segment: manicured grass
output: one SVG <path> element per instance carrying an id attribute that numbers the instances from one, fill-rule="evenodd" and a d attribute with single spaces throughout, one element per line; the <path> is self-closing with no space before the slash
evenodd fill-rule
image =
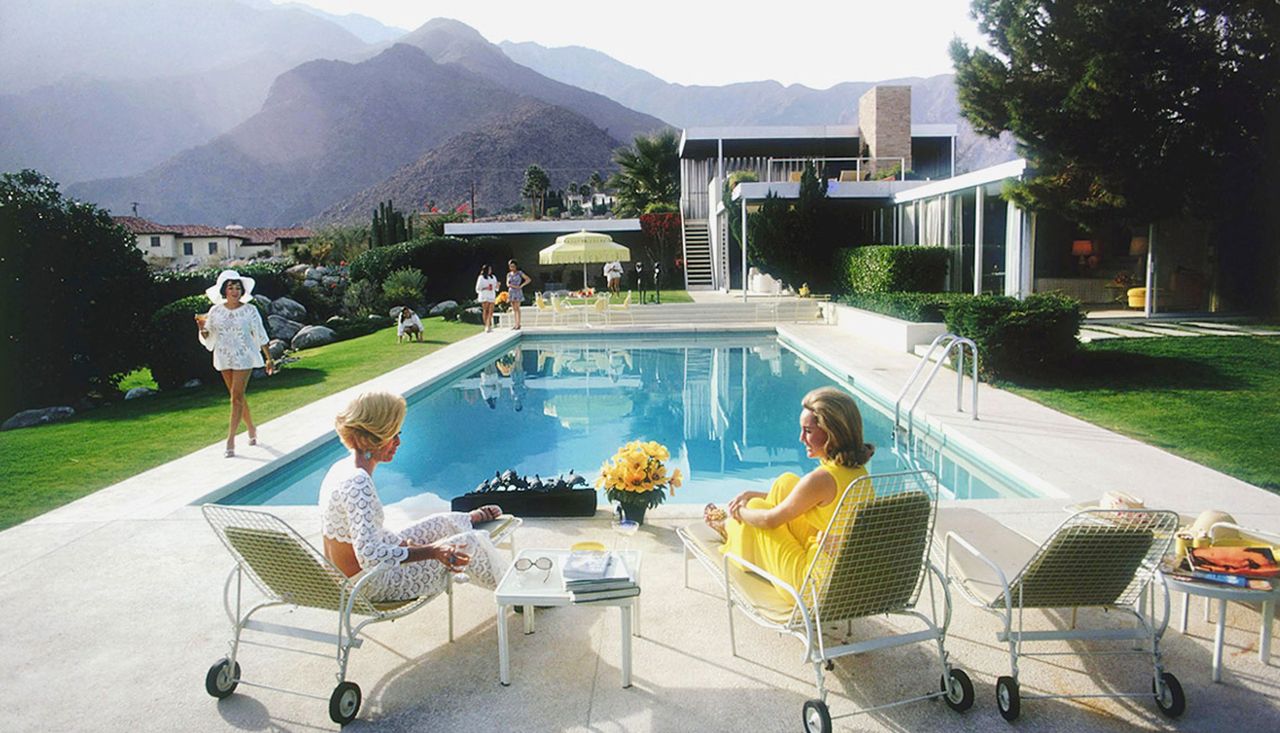
<path id="1" fill-rule="evenodd" d="M 1280 399 L 1280 337 L 1192 337 L 1108 340 L 1084 345 L 1078 362 L 1060 376 L 1000 385 L 1053 408 L 1161 448 L 1272 491 L 1280 491 L 1280 421 L 1275 417 Z"/>
<path id="2" fill-rule="evenodd" d="M 67 422 L 0 433 L 0 529 L 6 528 L 109 485 L 224 439 L 229 411 L 226 391 L 218 374 L 210 369 L 205 385 L 106 406 L 80 414 Z M 397 344 L 392 329 L 298 353 L 299 359 L 269 379 L 253 379 L 247 393 L 256 424 L 264 423 L 320 398 L 365 381 L 480 331 L 480 326 L 425 318 L 426 342 Z M 127 386 L 154 386 L 145 370 L 127 376 Z M 238 443 L 246 441 L 242 431 Z"/>

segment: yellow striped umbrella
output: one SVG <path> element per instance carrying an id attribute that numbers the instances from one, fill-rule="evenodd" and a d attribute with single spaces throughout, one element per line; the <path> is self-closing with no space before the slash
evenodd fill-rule
<path id="1" fill-rule="evenodd" d="M 629 248 L 614 242 L 607 234 L 583 231 L 559 236 L 554 244 L 539 251 L 539 264 L 544 265 L 567 264 L 583 264 L 584 288 L 588 282 L 586 265 L 590 263 L 601 263 L 630 260 Z"/>

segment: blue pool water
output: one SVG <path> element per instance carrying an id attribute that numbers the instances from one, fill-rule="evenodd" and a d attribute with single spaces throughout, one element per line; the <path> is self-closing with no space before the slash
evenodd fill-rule
<path id="1" fill-rule="evenodd" d="M 723 502 L 745 488 L 760 488 L 782 471 L 807 472 L 814 464 L 798 441 L 799 401 L 811 388 L 838 383 L 800 355 L 781 345 L 773 334 L 628 338 L 611 334 L 606 337 L 525 337 L 515 350 L 497 352 L 451 379 L 412 395 L 396 460 L 379 466 L 375 476 L 382 502 L 389 504 L 431 493 L 445 500 L 466 492 L 501 469 L 514 468 L 518 473 L 548 477 L 573 469 L 594 481 L 600 465 L 629 439 L 655 440 L 667 446 L 686 479 L 671 501 L 698 504 Z M 936 446 L 923 445 L 914 457 L 895 451 L 890 416 L 867 396 L 851 390 L 860 402 L 867 439 L 878 447 L 869 467 L 874 474 L 923 466 L 937 471 L 947 495 L 962 499 L 1030 496 L 1030 492 Z M 245 505 L 304 505 L 316 503 L 320 481 L 330 466 L 347 452 L 336 438 L 219 501 Z"/>

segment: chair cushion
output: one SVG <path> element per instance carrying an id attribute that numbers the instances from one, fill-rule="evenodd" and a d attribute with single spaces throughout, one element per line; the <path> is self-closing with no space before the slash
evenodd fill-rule
<path id="1" fill-rule="evenodd" d="M 756 615 L 776 624 L 787 624 L 795 606 L 778 592 L 771 582 L 730 562 L 729 567 L 729 582 L 740 597 Z M 722 569 L 724 557 L 720 549 L 723 543 L 718 534 L 703 523 L 696 523 L 684 527 L 681 535 L 690 551 L 703 557 L 716 569 L 715 577 L 718 583 L 723 583 Z"/>
<path id="2" fill-rule="evenodd" d="M 947 533 L 954 532 L 980 550 L 1003 571 L 1006 581 L 1012 583 L 1038 549 L 1038 545 L 985 513 L 970 508 L 941 508 L 937 510 L 934 531 L 939 552 L 944 552 Z M 996 572 L 988 565 L 975 557 L 966 549 L 953 545 L 946 574 L 964 585 L 967 590 L 984 603 L 991 605 L 1003 605 L 1002 585 Z"/>

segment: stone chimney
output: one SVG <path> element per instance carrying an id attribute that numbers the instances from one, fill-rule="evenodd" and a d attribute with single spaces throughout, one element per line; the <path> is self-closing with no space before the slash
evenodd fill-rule
<path id="1" fill-rule="evenodd" d="M 874 86 L 859 99 L 858 107 L 861 144 L 865 150 L 864 154 L 872 158 L 905 158 L 905 170 L 912 169 L 911 150 L 911 88 L 907 86 Z M 886 160 L 874 160 L 869 166 L 871 176 L 879 170 L 886 170 L 897 164 Z M 903 179 L 900 171 L 897 178 Z"/>

